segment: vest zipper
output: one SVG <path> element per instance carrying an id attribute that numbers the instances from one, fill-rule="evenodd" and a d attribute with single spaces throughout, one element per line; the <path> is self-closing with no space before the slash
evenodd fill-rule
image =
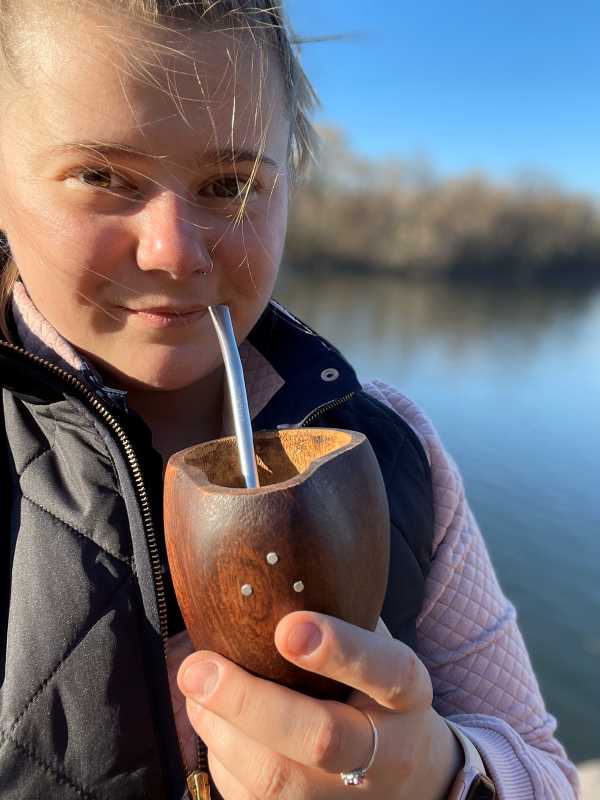
<path id="1" fill-rule="evenodd" d="M 321 415 L 335 408 L 344 404 L 354 396 L 356 392 L 352 391 L 346 395 L 333 401 L 330 401 L 318 407 L 312 411 L 302 420 L 293 427 L 307 427 Z"/>
<path id="2" fill-rule="evenodd" d="M 168 620 L 166 600 L 160 559 L 147 491 L 143 479 L 139 463 L 132 445 L 121 425 L 88 387 L 76 377 L 49 361 L 9 342 L 0 340 L 0 345 L 24 356 L 29 360 L 42 366 L 61 378 L 72 388 L 76 389 L 78 393 L 107 424 L 117 437 L 125 453 L 142 513 L 142 521 L 149 550 L 159 617 L 159 624 L 165 661 L 167 664 Z M 181 759 L 184 766 L 188 788 L 193 800 L 210 800 L 210 788 L 208 780 L 208 768 L 207 747 L 197 735 L 197 769 L 188 768 L 183 759 L 183 748 L 178 740 Z"/>
<path id="3" fill-rule="evenodd" d="M 187 786 L 192 800 L 210 800 L 211 798 L 210 786 L 208 772 L 208 767 L 206 771 L 202 770 L 193 770 L 187 777 Z"/>
<path id="4" fill-rule="evenodd" d="M 196 735 L 196 756 L 197 760 L 196 769 L 187 771 L 186 776 L 187 786 L 192 800 L 211 800 L 211 793 L 209 780 L 208 753 L 206 746 L 199 736 Z"/>

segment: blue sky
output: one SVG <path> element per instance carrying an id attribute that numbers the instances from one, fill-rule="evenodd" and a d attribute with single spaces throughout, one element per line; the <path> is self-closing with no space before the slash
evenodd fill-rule
<path id="1" fill-rule="evenodd" d="M 369 155 L 427 155 L 442 175 L 481 169 L 501 181 L 530 170 L 549 175 L 566 188 L 600 194 L 600 2 L 581 0 L 574 3 L 533 0 L 423 0 L 414 3 L 387 0 L 286 0 L 287 12 L 298 35 L 349 34 L 345 40 L 304 45 L 303 61 L 325 107 L 318 120 L 342 126 L 354 148 Z"/>

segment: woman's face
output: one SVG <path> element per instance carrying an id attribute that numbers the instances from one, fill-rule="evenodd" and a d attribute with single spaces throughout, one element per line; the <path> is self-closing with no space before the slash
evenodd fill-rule
<path id="1" fill-rule="evenodd" d="M 207 309 L 210 304 L 225 303 L 230 307 L 238 341 L 246 337 L 270 298 L 282 253 L 287 216 L 289 127 L 275 58 L 268 68 L 251 36 L 200 31 L 152 33 L 152 42 L 131 24 L 111 28 L 88 19 L 46 35 L 34 30 L 24 44 L 23 58 L 30 67 L 26 86 L 10 91 L 0 119 L 0 229 L 5 231 L 19 272 L 36 306 L 57 330 L 120 386 L 169 390 L 188 386 L 212 372 L 221 361 Z"/>

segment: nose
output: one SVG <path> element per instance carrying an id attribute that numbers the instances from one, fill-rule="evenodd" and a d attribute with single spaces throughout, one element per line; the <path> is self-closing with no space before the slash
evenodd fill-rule
<path id="1" fill-rule="evenodd" d="M 144 271 L 158 270 L 168 273 L 171 278 L 177 280 L 185 279 L 195 272 L 206 273 L 212 271 L 213 265 L 210 253 L 211 230 L 201 219 L 197 209 L 174 193 L 166 191 L 145 205 L 140 222 L 141 228 L 138 234 L 137 259 L 138 268 Z"/>

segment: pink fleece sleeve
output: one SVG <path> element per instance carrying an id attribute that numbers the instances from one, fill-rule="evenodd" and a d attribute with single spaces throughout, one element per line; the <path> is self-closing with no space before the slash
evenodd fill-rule
<path id="1" fill-rule="evenodd" d="M 577 771 L 554 736 L 556 721 L 546 710 L 516 619 L 515 609 L 502 593 L 480 531 L 466 501 L 462 480 L 456 465 L 445 451 L 434 428 L 419 408 L 396 390 L 378 381 L 365 384 L 365 390 L 392 408 L 410 424 L 423 442 L 432 468 L 435 521 L 434 556 L 430 573 L 427 578 L 425 602 L 417 624 L 417 652 L 429 670 L 434 688 L 434 708 L 442 715 L 457 723 L 479 750 L 489 774 L 496 783 L 498 800 L 571 800 L 579 796 Z"/>

